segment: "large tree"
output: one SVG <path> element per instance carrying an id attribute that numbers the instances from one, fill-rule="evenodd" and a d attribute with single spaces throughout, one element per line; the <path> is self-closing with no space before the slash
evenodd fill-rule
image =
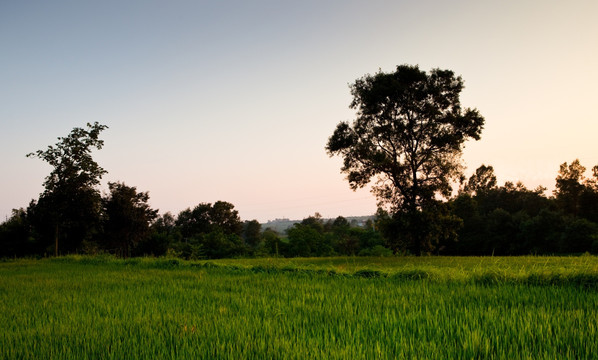
<path id="1" fill-rule="evenodd" d="M 378 178 L 372 190 L 382 206 L 388 207 L 394 215 L 402 218 L 410 238 L 411 250 L 417 253 L 428 250 L 422 248 L 421 228 L 429 217 L 421 215 L 436 206 L 439 196 L 449 197 L 452 190 L 451 183 L 460 177 L 462 168 L 460 158 L 464 142 L 469 139 L 479 140 L 484 120 L 477 110 L 461 107 L 459 95 L 463 89 L 463 79 L 449 70 L 434 69 L 427 73 L 417 66 L 401 65 L 394 72 L 370 74 L 358 79 L 350 86 L 353 99 L 350 108 L 357 110 L 357 117 L 352 123 L 340 122 L 327 144 L 326 149 L 330 156 L 339 155 L 345 160 L 341 171 L 346 174 L 352 190 L 366 186 L 374 178 Z"/>
<path id="2" fill-rule="evenodd" d="M 89 240 L 93 234 L 99 221 L 101 202 L 101 196 L 97 187 L 106 171 L 93 160 L 91 153 L 94 148 L 99 149 L 103 147 L 103 140 L 99 139 L 100 134 L 107 126 L 96 123 L 87 125 L 87 129 L 75 127 L 67 137 L 58 137 L 59 142 L 53 146 L 48 146 L 47 150 L 39 150 L 26 156 L 39 158 L 51 165 L 53 169 L 44 182 L 45 189 L 37 203 L 32 203 L 29 210 L 35 215 L 32 221 L 37 227 L 38 236 L 45 238 L 45 243 L 50 236 L 54 239 L 54 252 L 56 256 L 61 251 L 76 251 L 83 240 Z"/>

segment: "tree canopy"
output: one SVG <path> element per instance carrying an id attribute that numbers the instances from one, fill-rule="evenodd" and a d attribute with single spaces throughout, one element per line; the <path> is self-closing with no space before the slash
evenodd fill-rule
<path id="1" fill-rule="evenodd" d="M 96 122 L 93 124 L 87 123 L 87 129 L 79 128 L 74 128 L 67 137 L 58 137 L 59 142 L 54 146 L 50 146 L 45 150 L 38 150 L 35 152 L 27 154 L 27 157 L 34 157 L 39 158 L 46 162 L 54 168 L 44 183 L 46 191 L 50 192 L 62 186 L 92 187 L 98 185 L 102 176 L 107 172 L 95 162 L 91 155 L 93 148 L 100 150 L 104 146 L 104 141 L 99 138 L 100 133 L 109 127 Z"/>

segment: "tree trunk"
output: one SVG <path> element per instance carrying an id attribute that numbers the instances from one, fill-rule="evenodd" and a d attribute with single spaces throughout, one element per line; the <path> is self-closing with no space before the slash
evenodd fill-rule
<path id="1" fill-rule="evenodd" d="M 58 245 L 59 239 L 58 241 L 59 235 L 59 228 L 58 224 L 56 224 L 55 229 L 55 251 L 54 253 L 55 257 L 58 257 Z"/>
<path id="2" fill-rule="evenodd" d="M 412 244 L 410 244 L 411 249 L 415 256 L 421 256 L 423 248 L 422 244 L 423 240 L 422 231 L 422 227 L 420 215 L 415 205 L 410 211 L 408 218 L 408 231 Z"/>

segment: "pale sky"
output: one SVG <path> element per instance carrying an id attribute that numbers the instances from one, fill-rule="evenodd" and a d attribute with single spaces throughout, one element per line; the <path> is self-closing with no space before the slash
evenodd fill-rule
<path id="1" fill-rule="evenodd" d="M 422 70 L 449 69 L 462 76 L 466 87 L 461 98 L 463 106 L 477 108 L 487 121 L 480 141 L 468 143 L 463 156 L 468 176 L 481 164 L 493 165 L 500 182 L 520 180 L 531 189 L 541 184 L 552 190 L 559 165 L 577 158 L 589 169 L 598 163 L 595 138 L 598 133 L 598 0 L 440 1 L 331 1 L 313 0 L 291 1 L 112 1 L 28 1 L 6 0 L 0 2 L 0 220 L 4 220 L 13 208 L 26 207 L 31 199 L 37 199 L 51 168 L 40 160 L 26 158 L 25 154 L 51 145 L 74 128 L 97 121 L 110 127 L 102 135 L 106 146 L 93 154 L 97 162 L 109 172 L 103 179 L 104 190 L 108 181 L 121 181 L 149 194 L 152 207 L 175 213 L 203 202 L 227 201 L 233 203 L 243 220 L 285 218 L 301 219 L 318 212 L 327 217 L 374 214 L 377 202 L 367 189 L 352 192 L 340 171 L 341 158 L 329 158 L 323 148 L 338 122 L 354 119 L 348 85 L 366 73 L 391 72 L 399 64 L 418 64 Z"/>

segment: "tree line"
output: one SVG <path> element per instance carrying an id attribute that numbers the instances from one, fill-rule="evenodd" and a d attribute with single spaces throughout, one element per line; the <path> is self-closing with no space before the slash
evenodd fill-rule
<path id="1" fill-rule="evenodd" d="M 201 203 L 174 216 L 169 212 L 161 215 L 148 204 L 149 194 L 120 182 L 109 183 L 109 192 L 102 196 L 71 196 L 60 198 L 58 194 L 43 193 L 25 209 L 13 210 L 12 216 L 0 225 L 0 257 L 44 256 L 77 253 L 93 254 L 108 253 L 123 257 L 136 256 L 174 256 L 187 259 L 269 256 L 298 257 L 346 255 L 385 256 L 396 254 L 415 254 L 405 233 L 409 230 L 400 216 L 379 208 L 375 217 L 363 226 L 353 225 L 343 217 L 325 221 L 318 213 L 295 224 L 283 233 L 262 226 L 257 220 L 243 221 L 230 202 Z M 521 183 L 508 182 L 498 187 L 493 167 L 481 165 L 469 179 L 462 182 L 458 194 L 421 215 L 431 220 L 422 222 L 421 248 L 425 254 L 450 255 L 505 255 L 598 253 L 598 166 L 594 167 L 592 177 L 585 177 L 585 168 L 577 160 L 560 165 L 553 196 L 547 197 L 545 188 L 528 189 Z M 79 211 L 60 215 L 66 218 L 59 223 L 57 209 L 76 205 Z M 443 222 L 442 231 L 438 231 L 438 221 Z"/>
<path id="2" fill-rule="evenodd" d="M 227 202 L 201 203 L 174 216 L 169 213 L 161 215 L 148 205 L 149 195 L 121 182 L 108 183 L 109 192 L 103 196 L 97 188 L 105 171 L 92 159 L 91 150 L 103 148 L 99 134 L 108 127 L 97 123 L 74 129 L 56 144 L 27 155 L 47 162 L 54 168 L 44 183 L 44 192 L 25 209 L 14 210 L 12 216 L 0 225 L 0 257 L 56 255 L 77 252 L 108 252 L 119 256 L 170 255 L 193 259 L 245 256 L 301 256 L 409 254 L 486 255 L 560 254 L 588 252 L 598 253 L 598 165 L 593 168 L 591 177 L 585 177 L 585 169 L 578 160 L 560 165 L 553 196 L 545 196 L 545 188 L 528 189 L 523 184 L 508 182 L 498 187 L 493 167 L 481 165 L 469 179 L 464 179 L 461 155 L 465 141 L 480 139 L 485 120 L 477 110 L 462 107 L 459 97 L 464 86 L 462 78 L 449 70 L 434 69 L 427 73 L 417 66 L 401 65 L 392 73 L 367 74 L 350 85 L 353 100 L 350 106 L 358 114 L 353 122 L 340 122 L 326 144 L 328 155 L 343 157 L 341 172 L 346 174 L 349 185 L 354 190 L 375 182 L 371 189 L 378 201 L 377 217 L 364 228 L 353 227 L 342 217 L 326 222 L 318 215 L 310 216 L 281 234 L 264 228 L 255 220 L 243 222 L 232 204 Z"/>
<path id="3" fill-rule="evenodd" d="M 56 144 L 26 155 L 46 161 L 54 168 L 44 181 L 44 192 L 26 208 L 13 210 L 12 216 L 0 225 L 0 257 L 46 256 L 79 253 L 93 254 L 108 253 L 123 257 L 138 256 L 176 256 L 188 259 L 214 258 L 248 256 L 317 256 L 388 251 L 381 236 L 370 226 L 369 230 L 351 226 L 347 220 L 340 217 L 333 221 L 324 222 L 319 215 L 308 217 L 288 230 L 288 234 L 280 234 L 271 229 L 262 230 L 258 220 L 242 221 L 234 205 L 228 202 L 202 203 L 182 211 L 175 216 L 168 212 L 161 215 L 149 206 L 149 194 L 122 182 L 109 182 L 107 194 L 100 194 L 99 184 L 106 171 L 94 161 L 91 154 L 94 149 L 101 149 L 104 144 L 99 135 L 107 126 L 95 123 L 83 128 L 74 128 L 68 136 L 59 138 Z"/>
<path id="4" fill-rule="evenodd" d="M 563 162 L 557 176 L 553 196 L 545 196 L 545 188 L 528 189 L 521 183 L 506 182 L 504 186 L 498 187 L 491 166 L 481 166 L 472 176 L 462 192 L 446 204 L 458 221 L 459 228 L 454 239 L 445 244 L 437 243 L 435 248 L 445 254 L 478 255 L 572 254 L 587 252 L 598 253 L 598 166 L 593 167 L 593 175 L 589 178 L 584 177 L 585 167 L 580 164 L 579 160 L 575 160 L 569 164 Z"/>

